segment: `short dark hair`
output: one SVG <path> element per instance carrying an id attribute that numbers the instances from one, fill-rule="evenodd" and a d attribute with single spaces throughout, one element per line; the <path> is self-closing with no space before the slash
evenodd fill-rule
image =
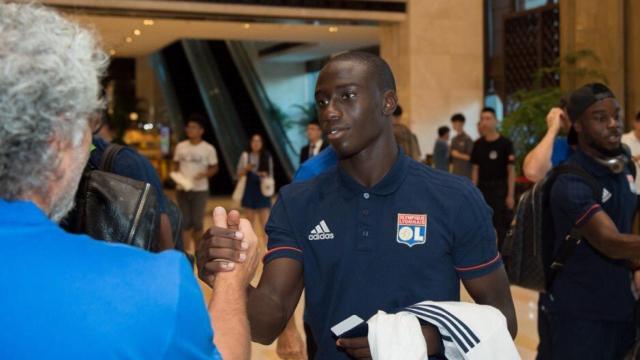
<path id="1" fill-rule="evenodd" d="M 450 122 L 460 122 L 464 123 L 466 121 L 465 116 L 461 113 L 457 113 L 453 115 L 450 120 L 452 121 Z"/>
<path id="2" fill-rule="evenodd" d="M 309 121 L 307 125 L 307 126 L 312 125 L 319 127 L 320 127 L 320 124 L 317 118 L 314 117 L 314 118 Z"/>
<path id="3" fill-rule="evenodd" d="M 445 126 L 442 126 L 438 128 L 438 136 L 441 137 L 449 133 L 450 131 L 449 127 Z"/>
<path id="4" fill-rule="evenodd" d="M 496 112 L 494 108 L 492 107 L 484 107 L 481 112 L 481 113 L 488 112 L 492 113 L 494 116 L 494 117 L 496 116 Z"/>
<path id="5" fill-rule="evenodd" d="M 403 110 L 401 106 L 398 104 L 396 107 L 396 108 L 393 113 L 394 118 L 395 117 L 398 117 L 402 115 L 403 114 Z"/>
<path id="6" fill-rule="evenodd" d="M 640 121 L 640 112 L 639 110 L 636 114 L 635 119 L 636 121 Z"/>
<path id="7" fill-rule="evenodd" d="M 201 127 L 203 130 L 205 127 L 205 123 L 206 119 L 203 115 L 195 113 L 189 115 L 185 124 L 186 125 L 187 125 L 191 122 L 195 123 Z"/>
<path id="8" fill-rule="evenodd" d="M 332 57 L 327 63 L 327 65 L 333 62 L 342 61 L 351 61 L 360 63 L 365 65 L 373 76 L 375 76 L 376 82 L 380 91 L 383 92 L 389 90 L 396 91 L 396 84 L 394 76 L 390 67 L 387 62 L 380 57 L 369 53 L 358 51 L 350 51 Z"/>

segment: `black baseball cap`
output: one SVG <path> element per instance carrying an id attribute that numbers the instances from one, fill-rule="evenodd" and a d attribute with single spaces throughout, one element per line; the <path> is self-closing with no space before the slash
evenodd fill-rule
<path id="1" fill-rule="evenodd" d="M 590 106 L 599 101 L 609 98 L 615 98 L 615 96 L 611 90 L 605 85 L 601 83 L 590 83 L 579 88 L 572 92 L 567 100 L 566 111 L 572 124 L 568 137 L 568 142 L 571 146 L 577 144 L 577 134 L 573 126 L 573 125 L 577 120 L 586 110 Z"/>

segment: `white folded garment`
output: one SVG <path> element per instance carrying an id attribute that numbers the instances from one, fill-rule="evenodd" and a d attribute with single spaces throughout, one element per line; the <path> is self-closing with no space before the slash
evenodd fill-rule
<path id="1" fill-rule="evenodd" d="M 183 174 L 179 172 L 172 172 L 170 173 L 170 177 L 177 185 L 179 190 L 190 191 L 193 187 L 194 185 L 192 179 L 191 179 L 187 177 Z"/>
<path id="2" fill-rule="evenodd" d="M 448 360 L 461 359 L 481 359 L 506 360 L 521 359 L 508 330 L 506 319 L 502 313 L 494 307 L 462 302 L 439 302 L 425 301 L 406 308 L 402 311 L 414 314 L 421 319 L 437 327 L 442 337 L 444 346 L 444 354 Z"/>
<path id="3" fill-rule="evenodd" d="M 382 311 L 377 311 L 379 312 L 367 321 L 368 327 L 368 338 L 371 354 L 373 360 L 423 360 L 428 359 L 427 346 L 418 319 L 412 314 L 406 312 L 395 314 L 387 314 Z"/>

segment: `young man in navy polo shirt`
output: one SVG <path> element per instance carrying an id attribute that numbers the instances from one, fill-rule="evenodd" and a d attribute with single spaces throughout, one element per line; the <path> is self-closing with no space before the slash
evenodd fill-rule
<path id="1" fill-rule="evenodd" d="M 592 189 L 583 178 L 570 174 L 562 175 L 555 181 L 551 190 L 551 211 L 553 220 L 556 251 L 573 226 L 578 228 L 586 240 L 579 243 L 555 278 L 548 292 L 541 294 L 539 324 L 540 341 L 538 359 L 622 359 L 633 343 L 636 334 L 633 319 L 635 301 L 632 292 L 632 274 L 630 264 L 622 260 L 640 257 L 640 237 L 630 234 L 636 203 L 636 193 L 635 182 L 624 157 L 621 146 L 622 124 L 620 106 L 611 91 L 603 84 L 588 84 L 572 93 L 567 108 L 568 115 L 578 136 L 578 150 L 566 161 L 584 168 L 602 187 L 602 193 L 595 196 Z M 614 163 L 622 165 L 615 169 Z"/>
<path id="2" fill-rule="evenodd" d="M 367 337 L 335 340 L 332 336 L 331 327 L 353 314 L 367 320 L 379 310 L 392 311 L 424 300 L 459 301 L 459 280 L 478 303 L 492 305 L 502 311 L 514 336 L 516 331 L 516 320 L 508 283 L 496 245 L 495 232 L 491 224 L 491 212 L 477 189 L 466 179 L 430 169 L 404 155 L 399 149 L 394 138 L 391 116 L 397 104 L 394 78 L 388 65 L 378 56 L 356 52 L 342 54 L 331 59 L 319 75 L 315 95 L 320 122 L 340 160 L 338 164 L 310 181 L 292 184 L 282 189 L 266 228 L 269 240 L 263 275 L 257 288 L 249 288 L 249 309 L 253 340 L 268 344 L 277 337 L 293 313 L 304 288 L 306 295 L 306 318 L 318 347 L 315 359 L 339 359 L 370 356 Z M 232 270 L 242 258 L 241 242 L 242 234 L 235 231 L 239 213 L 231 212 L 228 219 L 229 229 L 213 228 L 207 233 L 198 253 L 200 274 L 208 282 L 216 272 Z M 440 336 L 433 326 L 424 326 L 423 330 L 431 356 L 440 352 Z"/>

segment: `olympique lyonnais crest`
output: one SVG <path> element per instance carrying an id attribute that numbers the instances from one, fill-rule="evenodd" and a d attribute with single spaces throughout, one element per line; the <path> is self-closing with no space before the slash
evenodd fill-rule
<path id="1" fill-rule="evenodd" d="M 397 235 L 396 239 L 398 243 L 404 244 L 410 247 L 417 245 L 423 244 L 426 242 L 427 220 L 427 214 L 398 214 L 397 229 Z"/>

